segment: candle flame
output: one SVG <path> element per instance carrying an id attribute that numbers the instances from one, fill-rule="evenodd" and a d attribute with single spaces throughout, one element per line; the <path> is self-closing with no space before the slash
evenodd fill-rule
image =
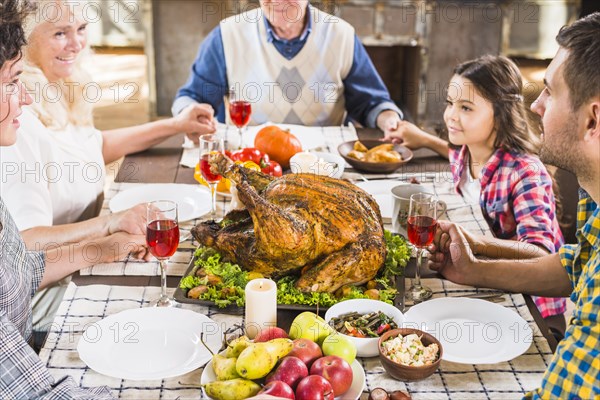
<path id="1" fill-rule="evenodd" d="M 263 284 L 262 280 L 259 284 L 259 289 L 262 289 Z"/>

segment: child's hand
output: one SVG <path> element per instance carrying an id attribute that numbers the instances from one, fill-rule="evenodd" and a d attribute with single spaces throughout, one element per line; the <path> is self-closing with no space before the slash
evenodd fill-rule
<path id="1" fill-rule="evenodd" d="M 388 137 L 386 134 L 385 139 L 392 140 L 393 142 L 400 143 L 409 148 L 414 149 L 420 148 L 428 146 L 428 141 L 431 135 L 428 134 L 410 122 L 404 121 L 400 121 L 396 130 L 390 132 Z"/>

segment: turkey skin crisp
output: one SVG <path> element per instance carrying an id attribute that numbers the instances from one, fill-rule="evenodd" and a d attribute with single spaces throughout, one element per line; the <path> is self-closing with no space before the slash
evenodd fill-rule
<path id="1" fill-rule="evenodd" d="M 313 174 L 289 174 L 276 178 L 240 166 L 221 154 L 213 154 L 210 161 L 212 170 L 229 179 L 236 185 L 239 199 L 247 209 L 228 213 L 221 222 L 206 221 L 193 228 L 192 233 L 200 244 L 215 248 L 227 261 L 238 264 L 245 270 L 258 272 L 267 277 L 276 278 L 292 274 L 298 275 L 297 288 L 305 292 L 332 292 L 344 285 L 358 285 L 373 279 L 385 261 L 387 253 L 382 219 L 378 205 L 370 195 L 349 182 Z"/>

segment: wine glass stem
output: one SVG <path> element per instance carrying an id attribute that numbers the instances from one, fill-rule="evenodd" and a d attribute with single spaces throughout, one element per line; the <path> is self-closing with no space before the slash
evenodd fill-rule
<path id="1" fill-rule="evenodd" d="M 209 185 L 211 193 L 211 219 L 214 220 L 216 219 L 216 188 L 217 184 L 215 183 L 209 183 Z"/>
<path id="2" fill-rule="evenodd" d="M 414 282 L 413 286 L 416 287 L 421 287 L 420 273 L 422 264 L 422 259 L 423 249 L 419 246 L 417 249 L 417 261 L 416 265 Z"/>
<path id="3" fill-rule="evenodd" d="M 161 295 L 159 301 L 159 303 L 163 303 L 168 301 L 169 299 L 167 295 L 167 285 L 166 264 L 166 260 L 160 259 L 159 261 L 161 272 Z"/>
<path id="4" fill-rule="evenodd" d="M 238 127 L 239 141 L 239 148 L 242 149 L 244 148 L 243 140 L 243 136 L 242 127 Z"/>

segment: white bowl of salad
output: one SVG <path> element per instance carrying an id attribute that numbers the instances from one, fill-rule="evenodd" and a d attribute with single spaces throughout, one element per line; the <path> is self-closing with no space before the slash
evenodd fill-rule
<path id="1" fill-rule="evenodd" d="M 357 356 L 362 357 L 375 357 L 379 355 L 378 344 L 378 339 L 385 333 L 401 326 L 405 318 L 399 309 L 392 305 L 381 301 L 368 299 L 353 299 L 340 302 L 334 305 L 328 309 L 325 315 L 325 320 L 338 332 L 347 336 L 355 345 L 357 349 Z"/>

